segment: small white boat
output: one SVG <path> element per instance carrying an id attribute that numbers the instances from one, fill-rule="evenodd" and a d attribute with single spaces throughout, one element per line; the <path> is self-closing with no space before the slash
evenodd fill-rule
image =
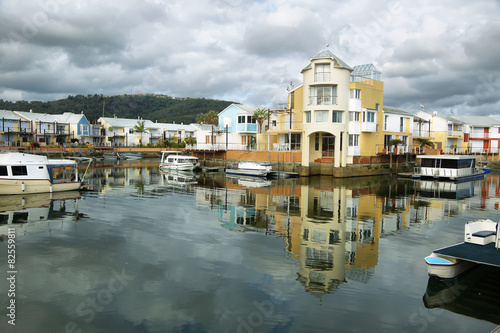
<path id="1" fill-rule="evenodd" d="M 172 151 L 162 151 L 162 156 L 160 162 L 159 168 L 165 170 L 178 170 L 191 171 L 199 168 L 200 164 L 197 157 L 192 156 L 172 154 Z"/>
<path id="2" fill-rule="evenodd" d="M 122 160 L 140 160 L 143 158 L 141 154 L 139 153 L 119 153 L 118 156 L 119 159 Z"/>
<path id="3" fill-rule="evenodd" d="M 235 165 L 232 165 L 226 169 L 225 173 L 228 175 L 239 175 L 248 176 L 263 177 L 267 177 L 272 171 L 272 164 L 260 164 L 253 162 L 240 162 Z"/>
<path id="4" fill-rule="evenodd" d="M 452 279 L 474 267 L 479 263 L 486 263 L 499 266 L 498 259 L 500 255 L 497 251 L 500 247 L 500 224 L 487 219 L 466 222 L 464 229 L 464 242 L 462 243 L 436 250 L 424 259 L 428 267 L 428 274 L 443 279 Z M 494 243 L 494 246 L 489 244 Z"/>
<path id="5" fill-rule="evenodd" d="M 442 279 L 451 279 L 455 278 L 461 274 L 476 266 L 476 263 L 455 258 L 443 256 L 432 252 L 430 256 L 425 257 L 425 261 L 428 267 L 428 274 Z"/>
<path id="6" fill-rule="evenodd" d="M 78 174 L 77 162 L 73 160 L 61 159 L 49 159 L 45 156 L 13 152 L 4 152 L 0 154 L 0 194 L 13 194 L 53 192 L 79 190 L 81 183 Z"/>

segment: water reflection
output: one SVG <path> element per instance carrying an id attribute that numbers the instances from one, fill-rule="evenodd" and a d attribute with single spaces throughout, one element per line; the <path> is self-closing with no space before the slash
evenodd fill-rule
<path id="1" fill-rule="evenodd" d="M 33 314 L 23 313 L 34 326 L 40 313 L 47 317 L 59 315 L 48 331 L 61 332 L 68 321 L 75 321 L 83 331 L 113 331 L 117 323 L 128 323 L 124 331 L 202 331 L 237 331 L 239 327 L 246 327 L 248 331 L 324 331 L 337 326 L 339 331 L 422 331 L 413 314 L 427 318 L 421 296 L 428 280 L 423 257 L 436 248 L 455 242 L 463 237 L 463 221 L 479 217 L 497 220 L 500 195 L 498 174 L 490 174 L 484 179 L 453 188 L 444 183 L 424 184 L 410 180 L 381 177 L 350 179 L 335 179 L 328 177 L 274 180 L 264 186 L 258 181 L 226 178 L 224 174 L 159 173 L 158 163 L 143 160 L 112 165 L 96 164 L 89 171 L 89 182 L 94 185 L 95 191 L 85 193 L 78 199 L 62 202 L 50 200 L 55 221 L 74 221 L 75 213 L 91 222 L 79 224 L 79 233 L 69 233 L 43 241 L 27 237 L 22 246 L 25 256 L 24 287 L 30 295 L 26 301 Z M 95 321 L 88 323 L 76 310 L 80 304 L 104 289 L 114 276 L 113 270 L 133 276 L 134 280 L 95 314 Z M 426 324 L 435 331 L 447 331 L 450 317 L 445 315 Z M 34 266 L 44 275 L 43 292 L 34 287 L 29 275 Z M 457 324 L 470 330 L 488 327 L 476 320 L 468 319 Z M 49 265 L 31 265 L 40 260 L 34 255 L 46 249 L 55 250 L 44 257 Z M 273 301 L 273 314 L 265 317 L 258 311 L 264 303 L 267 310 Z M 366 320 L 358 320 L 361 312 Z M 16 211 L 19 204 L 8 211 Z"/>
<path id="2" fill-rule="evenodd" d="M 500 324 L 500 290 L 498 286 L 500 285 L 500 268 L 480 265 L 471 271 L 451 281 L 445 281 L 434 278 L 429 278 L 427 288 L 423 300 L 426 308 L 433 309 L 445 309 L 452 312 L 479 319 L 488 321 L 495 324 Z"/>
<path id="3" fill-rule="evenodd" d="M 80 191 L 68 191 L 64 192 L 0 196 L 0 234 L 4 235 L 7 234 L 7 229 L 14 227 L 17 229 L 17 236 L 23 236 L 39 232 L 44 232 L 49 231 L 53 228 L 57 228 L 59 224 L 70 221 L 75 222 L 87 216 L 78 210 L 78 202 L 81 197 Z"/>
<path id="4" fill-rule="evenodd" d="M 92 178 L 102 185 L 102 192 L 117 186 L 136 188 L 136 194 L 194 193 L 197 206 L 216 210 L 220 225 L 230 231 L 255 232 L 283 237 L 287 253 L 299 262 L 298 279 L 306 291 L 314 294 L 331 293 L 341 284 L 351 280 L 366 284 L 373 275 L 379 259 L 380 239 L 420 225 L 431 225 L 461 214 L 473 205 L 468 199 L 480 195 L 480 207 L 490 206 L 497 211 L 500 197 L 498 174 L 492 174 L 483 181 L 456 183 L 433 181 L 420 181 L 382 177 L 346 179 L 336 179 L 328 177 L 315 177 L 308 179 L 265 180 L 248 178 L 232 178 L 219 174 L 205 174 L 172 172 L 160 173 L 155 166 L 144 165 L 141 161 L 139 167 L 103 169 Z M 152 185 L 151 189 L 144 189 L 148 185 Z"/>

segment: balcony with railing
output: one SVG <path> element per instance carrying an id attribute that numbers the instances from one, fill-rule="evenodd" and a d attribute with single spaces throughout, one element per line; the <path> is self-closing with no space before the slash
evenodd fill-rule
<path id="1" fill-rule="evenodd" d="M 461 137 L 463 136 L 463 132 L 458 130 L 448 130 L 447 133 L 448 137 Z"/>
<path id="2" fill-rule="evenodd" d="M 312 105 L 336 105 L 337 103 L 337 97 L 335 96 L 310 96 L 309 99 L 309 104 Z"/>
<path id="3" fill-rule="evenodd" d="M 416 138 L 423 138 L 430 139 L 435 137 L 435 133 L 433 131 L 429 131 L 426 129 L 414 129 L 413 132 L 413 137 Z"/>
<path id="4" fill-rule="evenodd" d="M 405 145 L 389 146 L 382 144 L 377 144 L 376 147 L 376 154 L 379 155 L 388 155 L 392 153 L 392 154 L 397 155 L 402 155 L 410 153 L 411 154 L 425 154 L 425 146 L 411 145 Z"/>
<path id="5" fill-rule="evenodd" d="M 257 133 L 257 124 L 255 123 L 238 123 L 237 126 L 237 132 L 252 133 Z"/>
<path id="6" fill-rule="evenodd" d="M 272 143 L 250 144 L 228 143 L 229 144 L 223 143 L 214 144 L 208 143 L 198 143 L 190 145 L 186 145 L 186 150 L 203 151 L 215 151 L 238 150 L 259 151 L 292 152 L 297 152 L 301 151 L 301 143 Z"/>

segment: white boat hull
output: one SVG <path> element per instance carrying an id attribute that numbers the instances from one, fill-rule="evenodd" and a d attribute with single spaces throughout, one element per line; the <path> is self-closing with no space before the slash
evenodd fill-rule
<path id="1" fill-rule="evenodd" d="M 171 164 L 164 163 L 160 164 L 160 169 L 169 170 L 191 171 L 195 170 L 195 169 L 199 168 L 200 164 L 199 163 L 195 164 L 190 163 L 180 164 Z"/>
<path id="2" fill-rule="evenodd" d="M 454 258 L 446 257 L 433 253 L 425 258 L 428 268 L 428 274 L 442 279 L 453 279 L 477 265 L 475 263 Z"/>
<path id="3" fill-rule="evenodd" d="M 25 180 L 4 179 L 0 179 L 0 195 L 19 194 L 47 193 L 64 191 L 79 190 L 81 184 L 79 181 L 73 182 L 66 182 L 51 184 L 49 180 L 38 179 L 38 180 L 25 179 Z"/>

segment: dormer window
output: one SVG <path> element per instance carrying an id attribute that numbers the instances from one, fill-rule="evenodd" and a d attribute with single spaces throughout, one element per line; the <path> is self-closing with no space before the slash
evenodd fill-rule
<path id="1" fill-rule="evenodd" d="M 315 69 L 315 80 L 316 82 L 321 81 L 330 81 L 330 64 L 316 64 Z"/>

